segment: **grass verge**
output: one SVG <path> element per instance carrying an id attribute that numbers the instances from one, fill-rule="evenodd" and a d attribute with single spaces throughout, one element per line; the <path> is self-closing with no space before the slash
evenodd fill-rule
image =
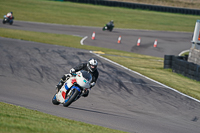
<path id="1" fill-rule="evenodd" d="M 87 133 L 124 133 L 124 132 L 107 128 L 99 126 L 88 124 L 59 117 L 47 114 L 34 110 L 27 109 L 22 107 L 4 103 L 0 102 L 0 109 L 1 107 L 0 114 L 0 125 L 1 133 L 31 133 L 35 132 L 40 133 Z"/>

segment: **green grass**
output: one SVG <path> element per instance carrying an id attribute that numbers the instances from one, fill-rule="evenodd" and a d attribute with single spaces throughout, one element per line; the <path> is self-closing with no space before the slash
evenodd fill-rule
<path id="1" fill-rule="evenodd" d="M 8 1 L 4 0 L 0 0 L 0 10 L 1 8 L 0 16 L 2 16 L 8 12 L 13 11 L 16 20 L 31 21 L 40 22 L 53 23 L 73 25 L 96 26 L 101 27 L 110 20 L 114 20 L 116 28 L 144 29 L 154 30 L 171 31 L 180 31 L 193 32 L 196 21 L 200 17 L 196 15 L 188 15 L 167 13 L 150 11 L 138 10 L 129 9 L 116 7 L 96 6 L 87 4 L 82 4 L 67 2 L 63 2 L 43 0 L 10 0 Z"/>
<path id="2" fill-rule="evenodd" d="M 65 2 L 59 2 L 43 0 L 0 0 L 0 10 L 1 8 L 0 17 L 10 11 L 14 11 L 15 20 L 31 21 L 38 22 L 53 23 L 73 25 L 96 26 L 101 27 L 111 19 L 115 21 L 116 28 L 121 28 L 140 29 L 178 31 L 193 32 L 196 21 L 200 16 L 165 13 L 156 12 L 150 11 L 136 10 L 121 8 L 98 6 Z M 171 69 L 163 69 L 163 58 L 154 57 L 121 51 L 91 46 L 81 45 L 80 44 L 81 37 L 67 35 L 46 33 L 0 28 L 0 36 L 4 37 L 45 43 L 90 50 L 97 50 L 105 52 L 103 56 L 138 72 L 151 78 L 167 85 L 184 93 L 200 100 L 200 82 L 195 81 L 178 74 L 171 72 Z M 0 113 L 1 119 L 0 126 L 1 132 L 58 132 L 55 128 L 60 126 L 65 130 L 59 131 L 60 132 L 69 132 L 73 130 L 73 132 L 79 132 L 83 130 L 85 132 L 120 132 L 113 130 L 105 129 L 101 127 L 95 127 L 94 125 L 90 125 L 52 116 L 35 111 L 2 103 L 0 103 L 1 109 Z M 70 128 L 64 128 L 66 125 Z M 41 121 L 40 125 L 36 124 Z M 57 124 L 58 121 L 61 125 Z"/>
<path id="3" fill-rule="evenodd" d="M 189 55 L 189 52 L 186 52 L 181 55 L 182 56 Z"/>
<path id="4" fill-rule="evenodd" d="M 39 111 L 27 109 L 22 107 L 4 103 L 0 102 L 0 132 L 3 133 L 31 133 L 35 132 L 40 133 L 87 133 L 124 133 L 124 132 L 94 125 L 84 123 L 76 121 L 70 120 L 64 118 L 58 117 L 40 112 Z"/>
<path id="5" fill-rule="evenodd" d="M 95 46 L 80 45 L 80 40 L 83 38 L 76 36 L 67 35 L 61 34 L 55 34 L 49 33 L 37 32 L 29 31 L 17 30 L 2 28 L 0 28 L 0 35 L 1 37 L 12 38 L 23 40 L 33 41 L 38 42 L 51 44 L 64 46 L 76 48 L 82 49 L 93 50 L 97 50 L 110 51 L 110 49 L 94 47 Z"/>

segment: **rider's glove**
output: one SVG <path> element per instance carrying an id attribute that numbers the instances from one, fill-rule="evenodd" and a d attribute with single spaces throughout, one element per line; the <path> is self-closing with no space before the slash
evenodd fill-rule
<path id="1" fill-rule="evenodd" d="M 70 73 L 75 73 L 75 69 L 73 67 L 70 71 Z"/>
<path id="2" fill-rule="evenodd" d="M 61 79 L 62 82 L 66 82 L 66 80 L 68 80 L 70 76 L 70 74 L 64 74 Z"/>
<path id="3" fill-rule="evenodd" d="M 64 74 L 61 79 L 62 82 L 65 82 L 66 80 L 66 76 Z"/>
<path id="4" fill-rule="evenodd" d="M 69 74 L 65 74 L 66 80 L 68 80 L 69 79 L 71 75 Z"/>
<path id="5" fill-rule="evenodd" d="M 90 83 L 90 88 L 92 88 L 95 84 L 95 82 L 91 82 L 93 83 Z"/>

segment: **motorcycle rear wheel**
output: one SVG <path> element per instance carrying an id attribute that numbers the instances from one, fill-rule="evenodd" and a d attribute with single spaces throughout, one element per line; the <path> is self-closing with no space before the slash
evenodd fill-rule
<path id="1" fill-rule="evenodd" d="M 76 89 L 73 89 L 71 95 L 70 96 L 66 98 L 65 102 L 63 104 L 64 107 L 68 107 L 77 97 L 79 93 L 80 92 Z"/>
<path id="2" fill-rule="evenodd" d="M 110 33 L 113 29 L 113 27 L 110 27 L 109 29 Z"/>
<path id="3" fill-rule="evenodd" d="M 9 22 L 10 25 L 14 24 L 13 23 L 13 21 Z"/>

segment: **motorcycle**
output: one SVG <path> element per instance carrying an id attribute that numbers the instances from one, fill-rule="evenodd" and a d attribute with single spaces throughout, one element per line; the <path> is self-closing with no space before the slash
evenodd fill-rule
<path id="1" fill-rule="evenodd" d="M 111 32 L 113 30 L 114 26 L 115 25 L 109 25 L 105 24 L 105 25 L 102 29 L 103 31 L 108 30 Z"/>
<path id="2" fill-rule="evenodd" d="M 8 23 L 11 25 L 13 24 L 13 21 L 14 17 L 11 18 L 13 19 L 8 18 L 5 14 L 4 17 L 4 18 L 2 22 L 3 24 Z"/>
<path id="3" fill-rule="evenodd" d="M 75 73 L 72 73 L 71 75 L 63 85 L 59 91 L 57 87 L 57 93 L 53 96 L 52 101 L 52 103 L 55 105 L 63 104 L 63 106 L 67 107 L 75 101 L 79 99 L 84 91 L 90 88 L 90 84 L 92 80 L 92 75 L 88 72 L 84 70 L 82 70 Z"/>

